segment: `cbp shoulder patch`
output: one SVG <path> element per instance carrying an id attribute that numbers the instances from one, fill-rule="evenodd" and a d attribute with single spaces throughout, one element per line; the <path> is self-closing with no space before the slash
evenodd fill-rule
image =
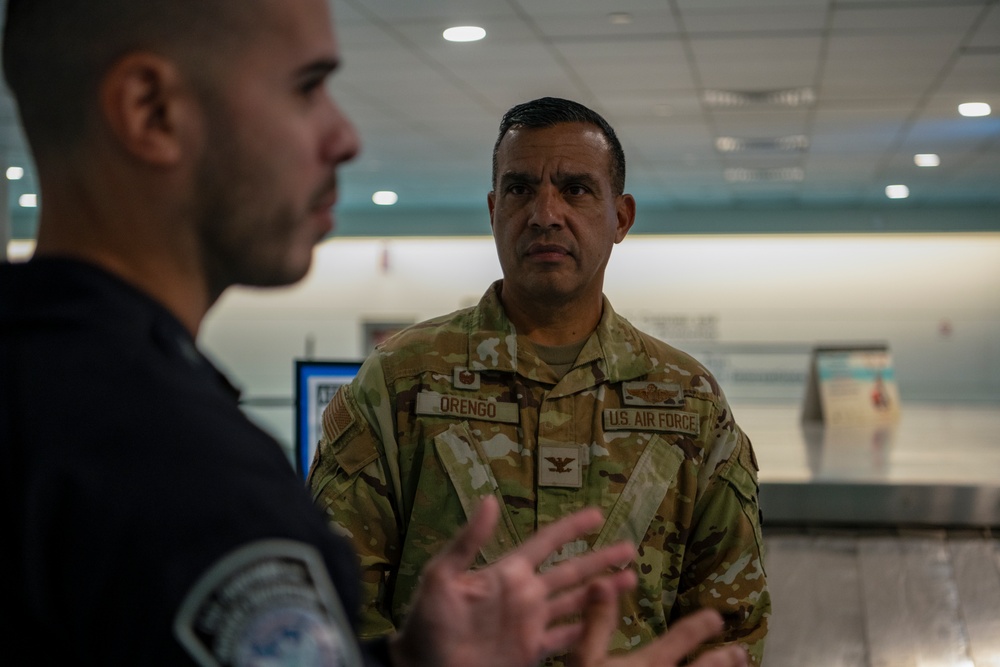
<path id="1" fill-rule="evenodd" d="M 306 664 L 327 667 L 345 667 L 361 664 L 360 652 L 350 625 L 327 573 L 319 552 L 308 544 L 285 540 L 267 540 L 247 544 L 226 555 L 210 568 L 187 594 L 175 618 L 174 631 L 180 643 L 201 667 L 230 667 L 269 664 Z"/>

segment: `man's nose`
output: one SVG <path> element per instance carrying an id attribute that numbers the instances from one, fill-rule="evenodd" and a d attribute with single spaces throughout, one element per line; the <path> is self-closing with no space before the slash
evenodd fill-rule
<path id="1" fill-rule="evenodd" d="M 549 186 L 542 186 L 538 190 L 534 199 L 529 224 L 534 227 L 547 228 L 560 227 L 565 224 L 565 202 L 557 188 Z"/>

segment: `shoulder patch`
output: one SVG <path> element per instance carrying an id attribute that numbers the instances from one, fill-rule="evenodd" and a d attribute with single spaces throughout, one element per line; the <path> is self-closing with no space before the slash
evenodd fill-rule
<path id="1" fill-rule="evenodd" d="M 225 555 L 208 570 L 188 592 L 175 618 L 174 629 L 176 637 L 195 662 L 203 667 L 230 667 L 269 664 L 307 664 L 325 667 L 343 667 L 362 664 L 356 639 L 318 551 L 308 544 L 286 540 L 266 540 L 247 544 Z"/>
<path id="2" fill-rule="evenodd" d="M 355 419 L 354 411 L 350 409 L 344 397 L 344 393 L 349 390 L 345 384 L 336 392 L 322 415 L 322 423 L 324 432 L 330 440 L 336 440 L 354 423 Z"/>

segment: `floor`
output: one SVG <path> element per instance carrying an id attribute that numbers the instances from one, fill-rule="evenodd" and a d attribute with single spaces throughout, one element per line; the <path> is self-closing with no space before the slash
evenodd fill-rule
<path id="1" fill-rule="evenodd" d="M 765 667 L 1000 667 L 1000 536 L 986 531 L 786 531 L 765 529 L 768 580 L 772 596 L 773 612 L 764 662 Z"/>
<path id="2" fill-rule="evenodd" d="M 737 420 L 752 437 L 759 462 L 768 576 L 774 608 L 765 659 L 765 667 L 1000 667 L 1000 406 L 906 405 L 900 422 L 892 428 L 829 429 L 801 425 L 797 405 L 733 405 Z"/>

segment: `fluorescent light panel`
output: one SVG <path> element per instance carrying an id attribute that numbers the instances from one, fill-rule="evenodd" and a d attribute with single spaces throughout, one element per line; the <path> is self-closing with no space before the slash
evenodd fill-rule
<path id="1" fill-rule="evenodd" d="M 803 135 L 790 135 L 785 137 L 764 138 L 718 137 L 715 142 L 715 146 L 718 151 L 724 153 L 751 151 L 763 151 L 782 152 L 803 151 L 809 148 L 809 139 Z"/>
<path id="2" fill-rule="evenodd" d="M 759 169 L 737 168 L 728 168 L 724 170 L 724 177 L 726 181 L 735 183 L 746 182 L 799 182 L 804 180 L 804 170 L 799 167 L 787 167 L 785 168 Z"/>
<path id="3" fill-rule="evenodd" d="M 711 89 L 703 91 L 703 100 L 707 106 L 714 108 L 738 108 L 750 106 L 795 107 L 811 106 L 815 101 L 815 93 L 811 88 L 805 87 L 771 90 L 744 90 L 740 91 Z"/>

